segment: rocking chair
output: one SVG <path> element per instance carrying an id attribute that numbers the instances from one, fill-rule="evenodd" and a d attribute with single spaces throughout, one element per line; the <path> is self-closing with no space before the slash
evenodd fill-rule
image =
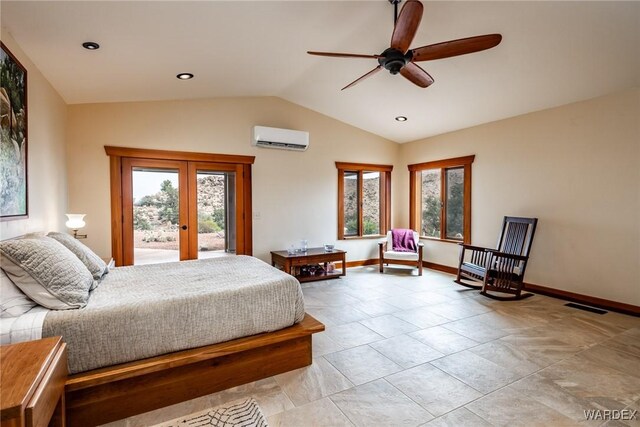
<path id="1" fill-rule="evenodd" d="M 514 300 L 526 298 L 534 295 L 529 293 L 522 294 L 524 275 L 537 223 L 537 218 L 504 217 L 502 228 L 496 249 L 485 248 L 466 244 L 461 244 L 458 272 L 455 282 L 461 285 L 476 289 L 481 289 L 481 295 L 500 300 Z M 495 295 L 490 292 L 513 294 L 513 297 Z"/>

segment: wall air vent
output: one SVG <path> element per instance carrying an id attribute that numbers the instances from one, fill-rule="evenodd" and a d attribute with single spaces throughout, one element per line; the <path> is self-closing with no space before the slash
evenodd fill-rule
<path id="1" fill-rule="evenodd" d="M 309 133 L 307 132 L 294 130 L 275 128 L 260 126 L 254 126 L 252 140 L 252 145 L 257 147 L 268 148 L 282 149 L 300 151 L 305 151 L 309 145 Z"/>

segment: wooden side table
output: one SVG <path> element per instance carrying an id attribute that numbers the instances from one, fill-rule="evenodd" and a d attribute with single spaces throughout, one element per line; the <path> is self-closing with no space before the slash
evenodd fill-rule
<path id="1" fill-rule="evenodd" d="M 286 251 L 271 251 L 272 262 L 272 266 L 280 265 L 285 272 L 292 275 L 302 282 L 331 279 L 346 275 L 346 251 L 338 250 L 334 250 L 330 252 L 325 251 L 324 248 L 309 248 L 306 252 L 302 253 L 290 254 Z M 295 268 L 304 265 L 311 265 L 313 264 L 324 264 L 325 272 L 320 275 L 305 276 L 295 275 L 294 272 Z M 341 270 L 333 273 L 327 273 L 326 268 L 328 262 L 341 262 L 342 266 Z"/>
<path id="2" fill-rule="evenodd" d="M 0 346 L 0 365 L 2 369 L 0 376 L 0 422 L 3 427 L 37 427 L 51 425 L 64 427 L 66 423 L 65 416 L 64 387 L 68 372 L 66 346 L 61 337 L 52 337 L 44 339 L 8 345 Z"/>

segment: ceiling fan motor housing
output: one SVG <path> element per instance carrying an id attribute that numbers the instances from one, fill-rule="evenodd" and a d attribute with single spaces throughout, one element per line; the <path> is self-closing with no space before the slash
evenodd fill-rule
<path id="1" fill-rule="evenodd" d="M 392 48 L 388 48 L 380 55 L 382 55 L 378 60 L 379 64 L 389 71 L 392 75 L 398 74 L 405 65 L 412 60 L 412 53 L 410 49 L 405 55 L 401 51 Z"/>

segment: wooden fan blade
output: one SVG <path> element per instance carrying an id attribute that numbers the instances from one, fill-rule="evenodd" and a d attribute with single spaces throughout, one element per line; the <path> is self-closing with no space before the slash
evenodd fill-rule
<path id="1" fill-rule="evenodd" d="M 400 74 L 410 81 L 416 85 L 420 87 L 425 88 L 429 86 L 434 83 L 434 79 L 424 70 L 416 64 L 409 62 L 400 70 Z"/>
<path id="2" fill-rule="evenodd" d="M 418 1 L 410 0 L 405 3 L 400 12 L 393 31 L 390 47 L 401 51 L 403 54 L 407 52 L 419 26 L 423 12 L 423 5 Z"/>
<path id="3" fill-rule="evenodd" d="M 492 48 L 499 44 L 503 38 L 500 34 L 491 34 L 454 40 L 421 47 L 412 50 L 413 57 L 412 61 L 423 61 L 440 59 L 476 52 Z"/>
<path id="4" fill-rule="evenodd" d="M 375 68 L 357 79 L 341 89 L 342 90 L 344 90 L 353 86 L 357 84 L 367 78 L 375 74 L 382 69 L 382 65 L 380 65 Z"/>
<path id="5" fill-rule="evenodd" d="M 376 59 L 381 57 L 381 55 L 375 55 L 357 54 L 343 53 L 323 52 L 307 51 L 308 54 L 320 56 L 337 57 L 342 57 L 365 58 L 372 58 Z"/>

